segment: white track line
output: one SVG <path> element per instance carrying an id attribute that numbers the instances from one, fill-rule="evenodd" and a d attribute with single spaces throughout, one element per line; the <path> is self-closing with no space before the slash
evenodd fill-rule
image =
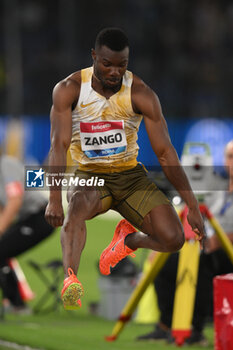
<path id="1" fill-rule="evenodd" d="M 8 347 L 9 349 L 22 350 L 41 350 L 43 349 L 34 348 L 29 347 L 31 346 L 25 345 L 20 345 L 16 343 L 11 342 L 3 340 L 0 340 L 0 345 Z"/>

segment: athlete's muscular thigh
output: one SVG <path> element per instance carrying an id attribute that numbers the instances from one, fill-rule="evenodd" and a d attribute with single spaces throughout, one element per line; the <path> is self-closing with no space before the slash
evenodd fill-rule
<path id="1" fill-rule="evenodd" d="M 181 248 L 184 242 L 184 237 L 183 228 L 179 218 L 175 210 L 172 205 L 167 204 L 163 204 L 155 207 L 145 216 L 142 226 L 142 231 L 149 235 L 162 245 L 167 248 L 168 251 L 175 251 Z"/>
<path id="2" fill-rule="evenodd" d="M 95 188 L 87 187 L 73 186 L 69 188 L 67 193 L 68 207 L 68 215 L 72 215 L 74 218 L 78 218 L 82 217 L 84 219 L 90 219 L 98 214 L 102 212 L 102 202 L 100 196 L 100 192 Z"/>

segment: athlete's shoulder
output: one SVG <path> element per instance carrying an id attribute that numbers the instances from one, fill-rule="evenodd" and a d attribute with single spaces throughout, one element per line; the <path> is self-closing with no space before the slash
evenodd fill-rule
<path id="1" fill-rule="evenodd" d="M 142 79 L 137 76 L 138 75 L 133 74 L 132 91 L 132 95 L 135 94 L 140 94 L 144 96 L 148 95 L 148 97 L 151 97 L 152 93 L 154 95 L 156 95 L 154 91 L 152 90 L 150 86 L 145 83 Z"/>
<path id="2" fill-rule="evenodd" d="M 81 71 L 78 71 L 71 74 L 64 79 L 58 82 L 55 86 L 53 90 L 53 100 L 66 101 L 72 103 L 76 100 L 79 95 L 80 91 L 81 83 Z"/>
<path id="3" fill-rule="evenodd" d="M 54 89 L 57 90 L 67 90 L 80 89 L 81 81 L 81 71 L 78 71 L 71 74 L 64 79 L 63 79 L 57 83 Z"/>
<path id="4" fill-rule="evenodd" d="M 141 94 L 145 95 L 148 94 L 150 95 L 155 92 L 150 88 L 150 86 L 145 83 L 141 78 L 134 74 L 133 75 L 132 90 L 132 94 Z"/>
<path id="5" fill-rule="evenodd" d="M 154 91 L 153 91 L 149 85 L 148 85 L 140 78 L 137 75 L 133 74 L 133 81 L 131 90 L 131 94 L 132 104 L 134 108 L 134 110 L 138 113 L 142 113 L 142 112 L 145 108 L 145 106 L 152 106 L 159 105 L 159 102 L 158 97 Z"/>

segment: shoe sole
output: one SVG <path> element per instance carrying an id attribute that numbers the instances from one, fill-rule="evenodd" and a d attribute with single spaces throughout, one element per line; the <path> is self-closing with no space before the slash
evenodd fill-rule
<path id="1" fill-rule="evenodd" d="M 77 302 L 83 294 L 83 290 L 82 286 L 78 283 L 72 283 L 67 287 L 62 296 L 62 300 L 64 305 L 64 309 L 67 310 L 75 310 L 80 308 L 80 307 L 77 303 Z"/>

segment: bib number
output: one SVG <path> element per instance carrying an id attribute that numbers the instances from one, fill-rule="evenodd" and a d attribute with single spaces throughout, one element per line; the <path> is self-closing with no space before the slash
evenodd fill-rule
<path id="1" fill-rule="evenodd" d="M 110 156 L 124 152 L 125 152 L 127 144 L 125 132 L 124 127 L 124 121 L 108 121 L 104 122 L 80 122 L 80 130 L 81 146 L 82 150 L 88 158 L 94 158 Z"/>

